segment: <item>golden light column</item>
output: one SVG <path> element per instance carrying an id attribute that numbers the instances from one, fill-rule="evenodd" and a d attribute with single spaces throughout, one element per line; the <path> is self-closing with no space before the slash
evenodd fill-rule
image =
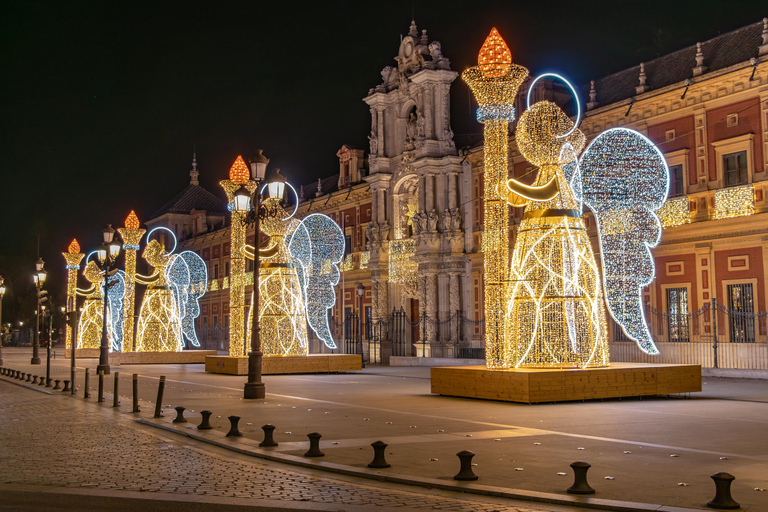
<path id="1" fill-rule="evenodd" d="M 234 194 L 242 185 L 252 194 L 255 190 L 258 184 L 250 178 L 250 170 L 242 158 L 238 155 L 229 172 L 230 180 L 223 180 L 219 183 L 224 189 L 228 199 L 228 208 L 231 212 L 230 281 L 229 290 L 230 295 L 229 356 L 244 357 L 245 311 L 245 256 L 244 249 L 246 242 L 246 229 L 242 221 L 246 213 L 237 211 L 234 207 Z"/>
<path id="2" fill-rule="evenodd" d="M 462 78 L 470 87 L 479 105 L 477 120 L 484 124 L 484 229 L 482 241 L 484 257 L 484 299 L 485 315 L 486 363 L 489 368 L 504 368 L 504 339 L 509 269 L 509 234 L 508 205 L 498 191 L 508 178 L 508 125 L 514 118 L 514 101 L 519 87 L 528 74 L 527 68 L 513 64 L 511 52 L 495 28 L 493 28 L 478 54 L 478 66 L 468 69 L 462 74 Z"/>
<path id="3" fill-rule="evenodd" d="M 80 245 L 74 238 L 68 248 L 68 252 L 62 254 L 66 260 L 67 276 L 67 305 L 71 299 L 76 308 L 77 273 L 80 267 L 80 263 L 86 254 L 80 253 Z M 69 350 L 72 346 L 73 335 L 71 327 L 67 321 L 65 340 L 65 347 Z"/>
<path id="4" fill-rule="evenodd" d="M 117 230 L 124 242 L 123 247 L 125 254 L 125 282 L 126 288 L 123 303 L 123 352 L 135 351 L 135 334 L 134 326 L 135 298 L 136 254 L 140 247 L 140 240 L 147 231 L 140 228 L 140 223 L 138 218 L 132 209 L 125 221 L 125 227 Z"/>

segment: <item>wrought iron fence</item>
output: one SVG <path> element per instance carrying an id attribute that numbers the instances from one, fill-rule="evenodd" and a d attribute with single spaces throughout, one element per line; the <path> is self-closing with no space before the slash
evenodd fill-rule
<path id="1" fill-rule="evenodd" d="M 201 349 L 208 350 L 213 350 L 224 351 L 228 350 L 229 328 L 221 326 L 217 323 L 212 327 L 205 325 L 197 329 L 198 339 L 200 341 Z"/>
<path id="2" fill-rule="evenodd" d="M 716 300 L 712 300 L 700 309 L 691 313 L 676 310 L 665 312 L 650 307 L 646 313 L 652 335 L 660 355 L 649 355 L 640 350 L 636 343 L 626 338 L 618 327 L 614 327 L 614 336 L 610 346 L 611 362 L 638 362 L 668 364 L 697 364 L 706 368 L 768 370 L 768 312 L 752 312 L 733 307 L 727 307 Z"/>

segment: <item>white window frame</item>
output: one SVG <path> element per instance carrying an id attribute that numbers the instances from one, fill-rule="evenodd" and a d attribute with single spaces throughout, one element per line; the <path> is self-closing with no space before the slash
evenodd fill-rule
<path id="1" fill-rule="evenodd" d="M 717 174 L 717 188 L 725 188 L 724 168 L 724 164 L 723 160 L 726 155 L 746 151 L 747 167 L 747 184 L 753 184 L 754 164 L 754 134 L 750 133 L 739 136 L 711 143 L 715 151 L 715 155 Z"/>

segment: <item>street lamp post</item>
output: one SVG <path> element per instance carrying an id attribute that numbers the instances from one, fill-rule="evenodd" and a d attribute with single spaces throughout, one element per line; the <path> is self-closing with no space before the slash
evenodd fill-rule
<path id="1" fill-rule="evenodd" d="M 365 289 L 364 285 L 361 283 L 359 283 L 356 288 L 358 296 L 360 300 L 360 321 L 361 329 L 359 337 L 359 345 L 361 357 L 361 364 L 362 368 L 365 368 L 363 349 L 362 339 L 364 323 L 363 302 L 363 297 Z"/>
<path id="2" fill-rule="evenodd" d="M 250 161 L 251 179 L 256 181 L 257 185 L 253 197 L 243 185 L 235 194 L 235 208 L 240 211 L 247 212 L 243 220 L 246 225 L 255 224 L 254 258 L 253 301 L 251 308 L 253 312 L 250 346 L 250 350 L 248 354 L 248 374 L 247 381 L 244 386 L 244 399 L 265 399 L 265 385 L 262 380 L 262 370 L 263 354 L 261 345 L 259 323 L 259 310 L 260 230 L 260 218 L 264 216 L 260 199 L 260 187 L 264 179 L 269 159 L 262 154 L 262 150 L 258 150 L 256 154 Z M 248 208 L 252 202 L 255 208 Z"/>
<path id="3" fill-rule="evenodd" d="M 99 363 L 97 367 L 97 373 L 102 371 L 104 375 L 110 374 L 110 368 L 108 358 L 109 351 L 108 328 L 108 290 L 110 286 L 108 280 L 117 268 L 115 264 L 115 261 L 120 252 L 121 244 L 114 237 L 115 232 L 110 223 L 103 231 L 103 244 L 97 251 L 97 257 L 104 275 L 103 288 L 104 286 L 103 303 L 102 332 L 102 337 L 100 347 Z"/>
<path id="4" fill-rule="evenodd" d="M 36 272 L 33 276 L 36 290 L 37 301 L 36 318 L 36 327 L 34 331 L 33 344 L 33 355 L 31 361 L 31 365 L 40 365 L 41 361 L 39 355 L 39 341 L 40 319 L 40 303 L 48 299 L 44 296 L 48 293 L 42 289 L 48 273 L 44 270 L 44 262 L 42 258 L 38 258 L 36 265 Z"/>
<path id="5" fill-rule="evenodd" d="M 6 289 L 4 285 L 4 278 L 0 275 L 0 367 L 4 366 L 3 365 L 2 351 L 3 343 L 3 334 L 2 313 L 2 302 Z"/>
<path id="6" fill-rule="evenodd" d="M 41 309 L 42 315 L 42 327 L 41 331 L 45 334 L 46 324 L 45 320 L 47 315 L 49 317 L 48 334 L 46 348 L 46 388 L 51 386 L 50 370 L 51 354 L 51 343 L 52 331 L 50 321 L 53 317 L 52 303 L 49 302 L 51 308 L 47 308 L 44 304 Z M 48 314 L 50 309 L 50 315 Z"/>

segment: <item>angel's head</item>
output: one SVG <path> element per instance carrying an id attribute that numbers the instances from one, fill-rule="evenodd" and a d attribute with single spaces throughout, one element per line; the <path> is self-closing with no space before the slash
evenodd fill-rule
<path id="1" fill-rule="evenodd" d="M 101 275 L 101 271 L 97 265 L 94 261 L 89 261 L 86 265 L 83 271 L 83 274 L 88 281 L 92 283 L 99 283 L 102 279 Z"/>
<path id="2" fill-rule="evenodd" d="M 584 147 L 585 138 L 582 132 L 574 127 L 573 123 L 563 111 L 554 103 L 547 101 L 539 101 L 523 113 L 518 123 L 516 133 L 516 141 L 518 148 L 527 160 L 537 166 L 548 165 L 564 165 L 574 160 Z"/>
<path id="3" fill-rule="evenodd" d="M 148 263 L 154 267 L 162 267 L 166 265 L 167 258 L 168 254 L 164 247 L 157 240 L 153 239 L 146 246 L 142 254 Z"/>

